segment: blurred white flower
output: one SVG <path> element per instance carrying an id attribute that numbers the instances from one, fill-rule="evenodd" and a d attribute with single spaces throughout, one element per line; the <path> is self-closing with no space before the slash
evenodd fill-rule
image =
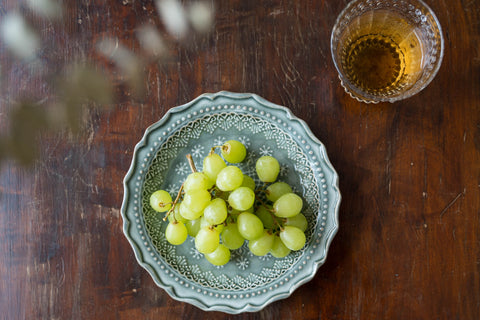
<path id="1" fill-rule="evenodd" d="M 119 43 L 118 39 L 107 38 L 101 41 L 97 44 L 97 50 L 107 58 L 113 61 L 117 67 L 121 70 L 126 79 L 136 94 L 140 96 L 144 90 L 143 65 L 139 58 L 129 49 Z"/>
<path id="2" fill-rule="evenodd" d="M 188 23 L 187 19 L 186 14 L 180 2 L 176 0 L 156 0 L 156 6 L 159 14 L 168 32 L 175 37 L 181 39 L 187 34 L 188 30 Z"/>
<path id="3" fill-rule="evenodd" d="M 134 53 L 119 43 L 118 41 L 111 38 L 106 39 L 101 41 L 97 44 L 97 50 L 101 53 L 107 58 L 111 59 L 116 65 L 124 71 L 127 75 L 135 71 L 138 67 L 139 62 L 137 58 Z"/>
<path id="4" fill-rule="evenodd" d="M 35 11 L 39 14 L 47 18 L 58 18 L 62 16 L 63 10 L 61 3 L 56 0 L 27 0 L 27 3 L 30 8 Z"/>
<path id="5" fill-rule="evenodd" d="M 158 56 L 163 54 L 166 50 L 164 41 L 162 37 L 158 31 L 154 26 L 150 25 L 143 25 L 136 30 L 137 37 L 141 45 L 145 51 L 154 56 Z"/>
<path id="6" fill-rule="evenodd" d="M 26 60 L 33 60 L 40 45 L 40 40 L 38 36 L 28 25 L 21 15 L 12 12 L 3 17 L 0 26 L 0 34 L 3 41 L 8 48 L 17 56 Z"/>
<path id="7" fill-rule="evenodd" d="M 189 6 L 188 15 L 191 23 L 193 27 L 197 32 L 201 32 L 203 33 L 209 31 L 213 23 L 214 11 L 212 6 L 205 2 L 194 2 Z"/>

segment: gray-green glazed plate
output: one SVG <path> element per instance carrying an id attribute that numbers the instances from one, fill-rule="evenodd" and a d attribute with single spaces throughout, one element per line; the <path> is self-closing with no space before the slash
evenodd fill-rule
<path id="1" fill-rule="evenodd" d="M 314 136 L 304 121 L 297 118 L 286 108 L 269 102 L 257 95 L 221 92 L 214 94 L 204 94 L 187 104 L 170 109 L 161 120 L 149 127 L 141 141 L 136 145 L 131 166 L 124 180 L 124 197 L 121 211 L 124 222 L 123 230 L 132 246 L 139 264 L 148 271 L 157 285 L 162 288 L 173 298 L 196 306 L 204 310 L 212 310 L 235 314 L 260 310 L 273 301 L 286 298 L 301 285 L 311 280 L 326 258 L 329 246 L 338 229 L 338 212 L 341 198 L 338 186 L 338 176 L 328 159 L 324 145 Z M 192 238 L 179 246 L 170 245 L 163 234 L 167 224 L 162 221 L 163 215 L 153 212 L 148 203 L 149 196 L 156 190 L 165 189 L 174 197 L 190 170 L 186 157 L 189 152 L 200 171 L 203 160 L 213 145 L 219 145 L 230 139 L 238 139 L 246 145 L 248 152 L 246 160 L 238 165 L 245 173 L 256 179 L 255 162 L 261 155 L 271 155 L 277 158 L 281 165 L 279 180 L 288 182 L 304 200 L 303 212 L 310 224 L 306 232 L 307 242 L 304 248 L 281 259 L 269 255 L 258 257 L 251 254 L 246 246 L 232 252 L 231 261 L 222 267 L 214 267 L 196 250 Z"/>

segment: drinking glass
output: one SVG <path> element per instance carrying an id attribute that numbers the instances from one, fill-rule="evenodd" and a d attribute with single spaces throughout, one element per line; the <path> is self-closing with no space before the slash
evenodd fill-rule
<path id="1" fill-rule="evenodd" d="M 443 56 L 444 41 L 439 21 L 431 9 L 422 0 L 352 0 L 339 15 L 333 28 L 331 36 L 331 52 L 342 86 L 352 97 L 362 102 L 371 103 L 376 103 L 384 101 L 392 102 L 410 97 L 425 88 L 433 79 L 439 70 Z"/>

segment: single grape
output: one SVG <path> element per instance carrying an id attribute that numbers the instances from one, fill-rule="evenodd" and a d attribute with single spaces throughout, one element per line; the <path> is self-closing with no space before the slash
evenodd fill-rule
<path id="1" fill-rule="evenodd" d="M 303 206 L 303 200 L 297 195 L 293 193 L 288 193 L 283 195 L 278 199 L 275 202 L 273 206 L 274 212 L 276 216 L 286 218 L 292 217 L 300 213 Z"/>
<path id="2" fill-rule="evenodd" d="M 217 176 L 216 184 L 219 189 L 223 191 L 231 191 L 236 189 L 240 187 L 243 181 L 243 173 L 238 167 L 234 166 L 227 166 L 220 171 Z"/>
<path id="3" fill-rule="evenodd" d="M 210 203 L 204 210 L 203 213 L 205 219 L 209 224 L 214 225 L 220 224 L 224 222 L 228 215 L 226 203 L 223 199 L 219 198 L 214 198 Z"/>
<path id="4" fill-rule="evenodd" d="M 249 249 L 254 255 L 259 256 L 263 256 L 270 252 L 271 249 L 274 241 L 274 235 L 270 233 L 266 230 L 264 230 L 262 235 L 254 240 L 250 240 L 248 244 Z"/>
<path id="5" fill-rule="evenodd" d="M 282 258 L 288 255 L 291 251 L 289 248 L 287 248 L 279 236 L 275 236 L 273 244 L 271 249 L 270 252 L 272 255 L 273 256 L 277 258 Z"/>
<path id="6" fill-rule="evenodd" d="M 250 240 L 256 239 L 262 235 L 264 227 L 262 222 L 257 216 L 252 213 L 246 212 L 242 212 L 237 218 L 237 224 L 239 232 L 245 239 Z"/>
<path id="7" fill-rule="evenodd" d="M 293 226 L 298 228 L 304 232 L 305 232 L 308 226 L 308 223 L 306 217 L 301 213 L 289 218 L 287 218 L 284 224 L 286 226 Z"/>
<path id="8" fill-rule="evenodd" d="M 167 191 L 162 190 L 158 190 L 154 192 L 153 192 L 149 200 L 151 206 L 155 211 L 160 212 L 165 212 L 169 210 L 170 210 L 173 201 L 170 195 Z"/>
<path id="9" fill-rule="evenodd" d="M 210 202 L 211 198 L 211 194 L 206 190 L 193 190 L 193 191 L 186 193 L 185 194 L 182 203 L 184 205 L 190 210 L 193 212 L 198 213 L 202 213 L 203 211 Z M 188 217 L 184 215 L 183 215 L 183 211 L 182 214 L 184 217 L 188 219 Z"/>
<path id="10" fill-rule="evenodd" d="M 230 193 L 228 200 L 229 205 L 234 209 L 243 211 L 247 210 L 253 206 L 255 199 L 255 195 L 253 190 L 247 187 L 239 187 Z"/>
<path id="11" fill-rule="evenodd" d="M 166 240 L 170 243 L 174 245 L 179 245 L 181 244 L 187 239 L 188 233 L 186 226 L 181 222 L 170 222 L 167 226 L 165 233 Z"/>
<path id="12" fill-rule="evenodd" d="M 240 142 L 236 140 L 229 140 L 222 145 L 221 149 L 221 153 L 225 160 L 231 163 L 239 163 L 243 161 L 245 159 L 246 155 L 246 149 L 244 145 Z"/>
<path id="13" fill-rule="evenodd" d="M 255 212 L 258 218 L 259 217 L 263 224 L 266 229 L 272 229 L 274 226 L 274 221 L 272 215 L 272 214 L 269 210 L 269 208 L 264 207 L 266 206 L 260 205 Z"/>
<path id="14" fill-rule="evenodd" d="M 207 190 L 210 186 L 210 181 L 206 174 L 205 174 L 201 172 L 193 172 L 188 175 L 183 184 L 183 190 L 187 193 L 188 193 L 195 190 Z"/>
<path id="15" fill-rule="evenodd" d="M 225 162 L 220 155 L 219 155 L 215 153 L 211 153 L 205 157 L 203 161 L 203 171 L 212 182 L 215 182 L 217 178 L 218 173 L 224 168 L 227 166 Z"/>
<path id="16" fill-rule="evenodd" d="M 239 233 L 238 227 L 236 223 L 231 223 L 224 227 L 224 228 L 221 234 L 222 242 L 226 247 L 232 250 L 234 250 L 240 248 L 243 244 L 245 240 L 243 236 Z"/>
<path id="17" fill-rule="evenodd" d="M 273 202 L 274 202 L 283 195 L 292 192 L 292 189 L 289 184 L 288 184 L 284 182 L 276 182 L 267 187 L 266 191 L 266 195 L 267 199 Z"/>
<path id="18" fill-rule="evenodd" d="M 207 226 L 200 229 L 197 234 L 195 238 L 195 246 L 197 250 L 201 253 L 205 254 L 213 252 L 218 247 L 219 243 L 219 231 L 213 228 Z"/>
<path id="19" fill-rule="evenodd" d="M 190 235 L 192 237 L 196 237 L 201 227 L 201 218 L 197 218 L 199 219 L 192 220 L 188 220 L 185 224 L 189 236 Z"/>
<path id="20" fill-rule="evenodd" d="M 205 258 L 212 264 L 217 266 L 221 266 L 224 265 L 229 262 L 231 254 L 229 248 L 222 244 L 219 244 L 218 246 L 213 252 L 205 254 Z"/>
<path id="21" fill-rule="evenodd" d="M 279 236 L 282 241 L 286 247 L 293 251 L 298 250 L 300 250 L 304 246 L 306 242 L 306 238 L 305 233 L 298 228 L 297 227 L 289 226 L 285 226 L 280 232 Z"/>
<path id="22" fill-rule="evenodd" d="M 179 204 L 176 205 L 179 206 L 179 214 L 183 217 L 188 220 L 194 220 L 198 219 L 202 216 L 203 212 L 204 211 L 194 211 L 184 202 L 182 202 Z"/>
<path id="23" fill-rule="evenodd" d="M 276 180 L 280 170 L 280 166 L 278 160 L 271 156 L 262 156 L 257 160 L 256 165 L 256 171 L 258 176 L 261 181 L 266 182 L 273 182 Z"/>
<path id="24" fill-rule="evenodd" d="M 256 186 L 255 183 L 254 179 L 249 176 L 244 174 L 244 178 L 241 186 L 243 187 L 247 187 L 255 191 Z"/>

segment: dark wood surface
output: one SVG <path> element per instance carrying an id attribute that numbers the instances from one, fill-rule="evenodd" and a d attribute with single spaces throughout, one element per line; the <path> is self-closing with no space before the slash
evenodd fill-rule
<path id="1" fill-rule="evenodd" d="M 17 9 L 33 21 L 46 43 L 40 54 L 49 71 L 76 60 L 89 61 L 106 69 L 114 84 L 115 106 L 107 110 L 93 106 L 84 118 L 84 131 L 73 135 L 65 132 L 41 135 L 31 143 L 40 146 L 40 157 L 31 167 L 25 168 L 10 160 L 3 161 L 0 173 L 0 319 L 479 319 L 480 309 L 480 2 L 459 0 L 426 1 L 436 13 L 442 25 L 445 38 L 445 55 L 439 74 L 427 88 L 414 97 L 392 104 L 366 105 L 353 100 L 341 89 L 330 55 L 329 38 L 336 17 L 347 1 L 228 0 L 215 2 L 215 24 L 208 36 L 194 36 L 184 43 L 170 42 L 170 59 L 161 65 L 151 64 L 146 68 L 145 93 L 142 100 L 133 96 L 113 65 L 95 51 L 95 42 L 111 36 L 135 52 L 140 51 L 133 29 L 148 20 L 164 30 L 152 0 L 69 1 L 62 23 L 38 17 L 15 0 L 1 2 L 1 14 Z M 332 244 L 327 260 L 312 280 L 295 291 L 289 298 L 272 303 L 260 312 L 235 315 L 203 311 L 191 305 L 175 301 L 156 285 L 146 271 L 137 264 L 133 251 L 123 234 L 120 208 L 123 196 L 122 181 L 130 165 L 134 147 L 148 126 L 162 117 L 169 108 L 188 102 L 204 92 L 216 92 L 222 90 L 255 93 L 275 103 L 289 107 L 295 115 L 305 120 L 315 134 L 326 146 L 330 159 L 340 176 L 340 187 L 343 198 L 340 211 L 340 229 Z M 30 96 L 39 101 L 54 100 L 55 90 L 41 77 L 29 77 L 29 66 L 14 59 L 1 44 L 0 57 L 2 88 L 0 102 L 0 129 L 5 133 L 8 114 L 21 97 Z"/>

